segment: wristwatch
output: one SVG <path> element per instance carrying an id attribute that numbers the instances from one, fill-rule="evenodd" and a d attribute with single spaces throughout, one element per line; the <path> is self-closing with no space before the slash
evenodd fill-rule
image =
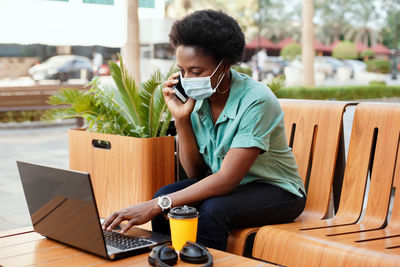
<path id="1" fill-rule="evenodd" d="M 158 205 L 162 210 L 163 213 L 166 214 L 169 212 L 172 206 L 172 201 L 170 197 L 166 195 L 160 195 L 158 199 Z"/>

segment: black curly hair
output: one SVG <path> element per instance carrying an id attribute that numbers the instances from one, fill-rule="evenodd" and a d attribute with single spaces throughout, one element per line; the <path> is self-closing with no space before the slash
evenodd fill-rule
<path id="1" fill-rule="evenodd" d="M 213 55 L 217 60 L 226 59 L 230 65 L 232 65 L 240 61 L 244 52 L 245 40 L 244 35 L 237 21 L 222 11 L 208 10 L 200 10 L 188 15 L 182 19 L 175 22 L 172 27 L 169 35 L 170 43 L 175 50 L 179 45 L 192 46 L 198 49 L 200 52 Z"/>

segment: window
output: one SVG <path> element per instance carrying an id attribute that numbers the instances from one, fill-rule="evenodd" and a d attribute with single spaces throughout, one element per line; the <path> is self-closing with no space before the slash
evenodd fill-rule
<path id="1" fill-rule="evenodd" d="M 83 3 L 96 4 L 110 5 L 114 5 L 114 0 L 83 0 Z"/>

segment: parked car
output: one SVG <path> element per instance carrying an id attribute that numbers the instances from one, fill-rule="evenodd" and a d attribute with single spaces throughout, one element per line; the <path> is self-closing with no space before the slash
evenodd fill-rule
<path id="1" fill-rule="evenodd" d="M 106 76 L 110 75 L 110 70 L 108 65 L 104 64 L 102 64 L 99 69 L 98 71 L 98 75 L 102 76 Z"/>
<path id="2" fill-rule="evenodd" d="M 93 72 L 91 60 L 88 58 L 83 56 L 69 55 L 63 56 L 55 56 L 48 59 L 42 63 L 34 66 L 29 69 L 29 73 L 34 81 L 38 81 L 47 79 L 51 79 L 60 80 L 60 82 L 64 82 L 71 78 L 85 78 L 90 81 L 93 77 Z"/>
<path id="3" fill-rule="evenodd" d="M 268 77 L 268 75 L 272 75 L 273 77 L 284 74 L 284 68 L 290 64 L 281 57 L 269 56 L 265 62 L 264 67 L 264 73 L 265 77 Z"/>
<path id="4" fill-rule="evenodd" d="M 318 56 L 314 58 L 314 71 L 322 74 L 326 76 L 324 77 L 332 77 L 334 73 L 334 70 L 333 65 L 326 60 L 322 57 L 320 57 Z"/>
<path id="5" fill-rule="evenodd" d="M 359 73 L 366 70 L 367 65 L 363 62 L 358 60 L 350 60 L 348 59 L 343 61 L 346 66 L 350 67 L 352 71 L 351 76 L 351 78 L 354 78 L 354 75 L 355 73 Z"/>
<path id="6" fill-rule="evenodd" d="M 346 65 L 340 60 L 336 58 L 328 56 L 316 56 L 315 59 L 315 61 L 322 62 L 324 62 L 324 64 L 330 64 L 332 67 L 332 73 L 330 74 L 328 74 L 328 76 L 332 76 L 332 75 L 336 74 L 338 68 L 341 67 L 345 67 Z"/>

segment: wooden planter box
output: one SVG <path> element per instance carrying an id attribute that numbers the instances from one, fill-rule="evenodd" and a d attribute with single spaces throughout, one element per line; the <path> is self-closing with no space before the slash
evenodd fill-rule
<path id="1" fill-rule="evenodd" d="M 154 194 L 160 187 L 175 182 L 175 174 L 174 137 L 138 138 L 97 133 L 80 130 L 71 129 L 69 132 L 69 161 L 71 169 L 90 173 L 100 217 L 105 218 L 113 212 L 130 205 L 151 199 Z"/>

